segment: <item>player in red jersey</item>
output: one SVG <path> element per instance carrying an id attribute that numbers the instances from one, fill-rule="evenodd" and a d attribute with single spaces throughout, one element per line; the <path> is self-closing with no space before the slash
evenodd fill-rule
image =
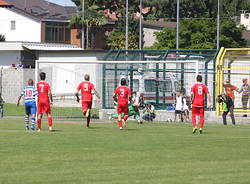
<path id="1" fill-rule="evenodd" d="M 205 94 L 207 94 L 208 103 L 207 107 L 209 108 L 211 105 L 211 97 L 209 93 L 208 89 L 206 85 L 202 84 L 202 76 L 200 75 L 198 75 L 196 79 L 197 79 L 197 83 L 191 88 L 191 92 L 192 108 L 192 118 L 193 128 L 193 132 L 194 134 L 197 130 L 196 120 L 196 116 L 200 116 L 200 129 L 199 131 L 201 135 L 204 124 L 204 112 L 205 106 L 204 108 L 205 102 Z"/>
<path id="2" fill-rule="evenodd" d="M 117 107 L 118 117 L 118 124 L 120 128 L 120 129 L 124 129 L 122 128 L 125 127 L 125 123 L 128 118 L 128 101 L 131 100 L 131 93 L 130 89 L 126 86 L 126 80 L 127 79 L 123 78 L 121 80 L 121 86 L 120 86 L 115 89 L 113 97 L 115 101 L 118 101 Z M 124 116 L 122 120 L 122 117 L 122 113 L 124 113 Z"/>
<path id="3" fill-rule="evenodd" d="M 53 103 L 52 95 L 50 85 L 46 82 L 45 81 L 46 77 L 46 73 L 42 72 L 40 74 L 40 82 L 37 83 L 38 99 L 38 116 L 37 123 L 38 131 L 41 131 L 41 124 L 42 116 L 45 112 L 47 115 L 48 119 L 49 131 L 52 131 L 52 120 L 50 104 L 51 106 Z"/>
<path id="4" fill-rule="evenodd" d="M 75 95 L 76 95 L 77 101 L 78 103 L 80 100 L 78 93 L 80 89 L 81 90 L 82 106 L 83 115 L 87 117 L 87 124 L 86 128 L 89 128 L 90 121 L 91 115 L 92 102 L 93 98 L 92 95 L 92 91 L 94 92 L 97 97 L 100 103 L 100 96 L 96 90 L 94 86 L 90 81 L 89 83 L 90 78 L 89 74 L 85 74 L 84 78 L 85 80 L 85 81 L 80 83 L 77 88 Z"/>

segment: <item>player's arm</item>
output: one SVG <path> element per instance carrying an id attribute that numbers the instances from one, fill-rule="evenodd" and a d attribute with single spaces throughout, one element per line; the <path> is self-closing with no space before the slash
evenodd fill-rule
<path id="1" fill-rule="evenodd" d="M 21 105 L 20 104 L 20 101 L 22 97 L 22 95 L 23 97 L 25 93 L 24 89 L 20 94 L 19 98 L 18 96 L 17 106 Z"/>
<path id="2" fill-rule="evenodd" d="M 79 92 L 79 89 L 77 89 L 75 93 L 77 103 L 78 101 L 78 104 L 80 100 L 78 92 Z"/>
<path id="3" fill-rule="evenodd" d="M 22 97 L 23 96 L 19 96 L 18 99 L 17 106 L 21 105 L 20 104 L 20 101 Z"/>
<path id="4" fill-rule="evenodd" d="M 81 90 L 81 84 L 79 84 L 76 90 L 75 94 L 76 98 L 76 100 L 79 104 L 80 100 L 78 92 Z"/>
<path id="5" fill-rule="evenodd" d="M 207 94 L 207 100 L 208 102 L 207 107 L 210 108 L 211 106 L 211 96 L 209 92 Z"/>
<path id="6" fill-rule="evenodd" d="M 117 94 L 118 93 L 114 93 L 113 96 L 114 101 L 117 102 L 118 101 Z"/>
<path id="7" fill-rule="evenodd" d="M 48 93 L 50 104 L 53 104 L 53 100 L 51 90 L 49 90 Z"/>
<path id="8" fill-rule="evenodd" d="M 192 90 L 190 94 L 191 104 L 194 100 L 194 94 Z"/>

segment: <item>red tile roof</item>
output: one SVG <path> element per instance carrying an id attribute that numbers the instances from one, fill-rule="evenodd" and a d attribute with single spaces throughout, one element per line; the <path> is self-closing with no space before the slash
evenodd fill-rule
<path id="1" fill-rule="evenodd" d="M 10 7 L 13 6 L 9 3 L 3 0 L 0 0 L 0 7 Z"/>

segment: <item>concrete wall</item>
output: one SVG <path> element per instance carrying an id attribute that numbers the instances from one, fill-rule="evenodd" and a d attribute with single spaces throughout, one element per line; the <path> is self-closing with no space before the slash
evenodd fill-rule
<path id="1" fill-rule="evenodd" d="M 35 70 L 33 69 L 1 69 L 1 84 L 2 96 L 5 102 L 8 103 L 16 103 L 17 101 L 18 96 L 19 96 L 21 91 L 23 87 L 27 85 L 27 82 L 30 78 L 34 80 L 35 75 Z"/>
<path id="2" fill-rule="evenodd" d="M 1 24 L 0 34 L 1 34 L 5 35 L 6 41 L 24 41 L 37 42 L 41 42 L 41 23 L 32 19 L 31 18 L 17 13 L 13 10 L 9 8 L 0 8 L 0 26 Z M 11 21 L 15 21 L 15 30 L 11 30 Z"/>

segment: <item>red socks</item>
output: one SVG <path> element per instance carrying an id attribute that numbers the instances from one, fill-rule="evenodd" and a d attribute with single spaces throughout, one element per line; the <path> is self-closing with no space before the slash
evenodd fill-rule
<path id="1" fill-rule="evenodd" d="M 202 116 L 200 116 L 200 128 L 203 128 L 204 124 L 204 115 Z"/>
<path id="2" fill-rule="evenodd" d="M 52 117 L 48 117 L 48 125 L 51 126 L 52 126 Z"/>
<path id="3" fill-rule="evenodd" d="M 38 119 L 37 121 L 37 125 L 38 129 L 41 129 L 41 119 Z"/>
<path id="4" fill-rule="evenodd" d="M 122 120 L 118 121 L 119 128 L 120 127 L 122 127 Z"/>
<path id="5" fill-rule="evenodd" d="M 192 115 L 192 119 L 193 127 L 196 127 L 196 115 Z"/>
<path id="6" fill-rule="evenodd" d="M 127 115 L 124 116 L 124 121 L 126 121 L 127 120 L 129 116 Z"/>

